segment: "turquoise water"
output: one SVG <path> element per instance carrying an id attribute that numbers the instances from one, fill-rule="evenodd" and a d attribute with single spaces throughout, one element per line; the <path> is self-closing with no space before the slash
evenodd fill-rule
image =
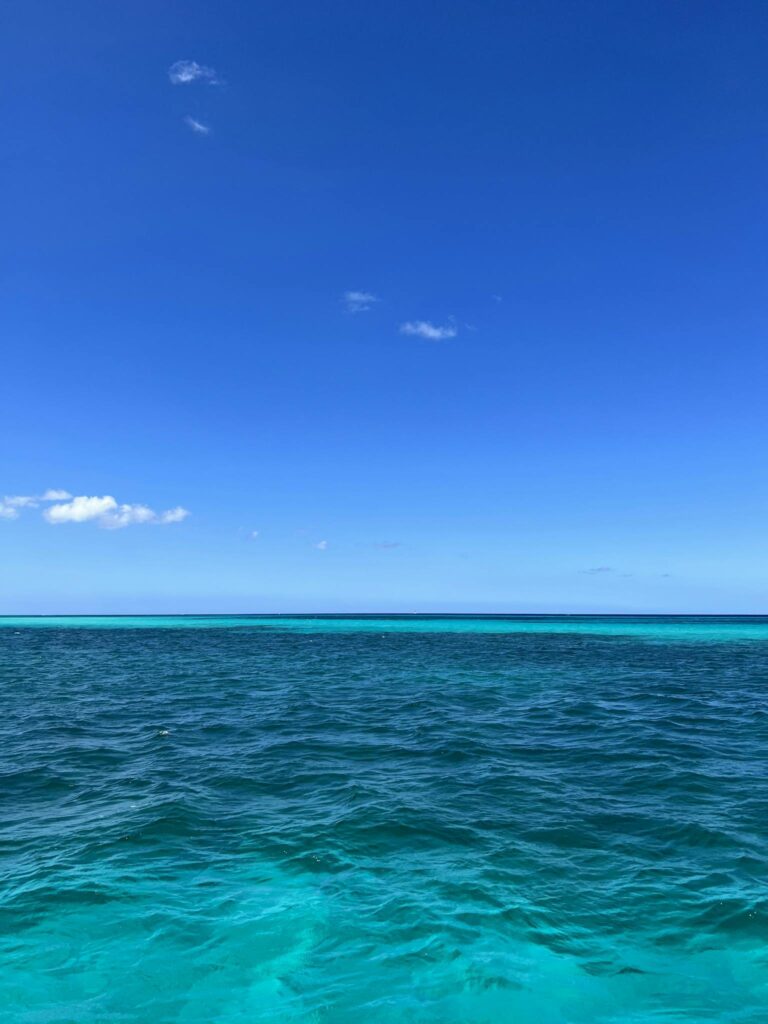
<path id="1" fill-rule="evenodd" d="M 127 618 L 0 618 L 0 1017 L 14 1024 L 228 1024 L 232 1022 L 617 1024 L 768 1021 L 768 618 L 125 617 Z"/>

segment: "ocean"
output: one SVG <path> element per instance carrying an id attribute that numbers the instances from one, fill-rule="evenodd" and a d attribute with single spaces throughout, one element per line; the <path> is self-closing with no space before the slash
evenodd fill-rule
<path id="1" fill-rule="evenodd" d="M 768 617 L 206 617 L 0 618 L 0 1018 L 9 1024 L 241 1024 L 248 1022 L 411 1024 L 756 1024 L 768 1021 Z"/>

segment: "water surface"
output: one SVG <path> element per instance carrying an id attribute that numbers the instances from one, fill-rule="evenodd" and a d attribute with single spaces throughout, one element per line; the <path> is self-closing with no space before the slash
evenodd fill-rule
<path id="1" fill-rule="evenodd" d="M 495 617 L 218 617 L 0 618 L 0 1005 L 13 1024 L 229 1024 L 239 1022 L 606 1024 L 764 1022 L 768 1017 L 768 618 Z"/>

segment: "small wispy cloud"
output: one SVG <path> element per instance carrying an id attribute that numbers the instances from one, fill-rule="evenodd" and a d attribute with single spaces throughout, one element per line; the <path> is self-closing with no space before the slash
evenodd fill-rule
<path id="1" fill-rule="evenodd" d="M 343 300 L 347 311 L 351 313 L 357 313 L 370 310 L 374 304 L 381 300 L 371 292 L 351 290 L 344 293 Z"/>
<path id="2" fill-rule="evenodd" d="M 18 495 L 14 496 L 7 496 L 3 499 L 4 503 L 7 507 L 16 509 L 28 507 L 36 507 L 39 503 L 40 499 L 32 496 L 25 496 Z"/>
<path id="3" fill-rule="evenodd" d="M 442 326 L 434 325 L 431 321 L 417 320 L 415 321 L 408 321 L 400 325 L 400 333 L 407 335 L 420 337 L 427 340 L 438 341 L 449 339 L 455 337 L 458 332 L 457 328 L 452 324 Z"/>
<path id="4" fill-rule="evenodd" d="M 328 540 L 321 540 L 314 545 L 316 549 L 323 551 L 327 550 L 328 546 Z"/>
<path id="5" fill-rule="evenodd" d="M 580 574 L 595 575 L 608 573 L 612 573 L 616 571 L 612 566 L 598 566 L 591 568 L 580 570 Z"/>
<path id="6" fill-rule="evenodd" d="M 31 508 L 37 508 L 42 503 L 69 499 L 73 496 L 68 491 L 57 489 L 48 489 L 41 495 L 5 495 L 0 502 L 0 518 L 13 519 L 18 518 L 20 509 Z"/>
<path id="7" fill-rule="evenodd" d="M 167 525 L 177 523 L 183 521 L 190 515 L 189 511 L 181 506 L 177 506 L 158 514 L 155 521 L 162 525 Z"/>
<path id="8" fill-rule="evenodd" d="M 249 534 L 249 539 L 254 540 L 256 540 L 259 536 L 260 531 L 258 530 L 252 530 Z"/>
<path id="9" fill-rule="evenodd" d="M 183 118 L 184 122 L 194 133 L 206 136 L 210 133 L 210 127 L 189 115 L 188 115 Z"/>
<path id="10" fill-rule="evenodd" d="M 188 84 L 198 81 L 206 82 L 211 85 L 221 84 L 221 80 L 214 69 L 200 64 L 196 61 L 178 60 L 168 70 L 168 77 L 173 85 Z"/>

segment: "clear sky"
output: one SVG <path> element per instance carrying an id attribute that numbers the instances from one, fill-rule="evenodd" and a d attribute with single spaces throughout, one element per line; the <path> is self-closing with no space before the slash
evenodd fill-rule
<path id="1" fill-rule="evenodd" d="M 0 612 L 379 610 L 768 612 L 767 334 L 768 6 L 763 2 L 492 2 L 388 2 L 6 0 L 2 13 L 0 388 L 3 415 L 0 502 Z"/>

